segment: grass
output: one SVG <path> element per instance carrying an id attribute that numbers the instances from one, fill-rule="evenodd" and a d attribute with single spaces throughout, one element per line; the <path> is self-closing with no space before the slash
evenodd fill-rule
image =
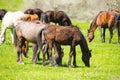
<path id="1" fill-rule="evenodd" d="M 115 31 L 112 43 L 113 44 L 108 44 L 109 35 L 107 33 L 106 36 L 106 43 L 102 44 L 100 38 L 99 34 L 99 30 L 96 30 L 94 39 L 91 43 L 87 43 L 89 44 L 89 48 L 92 49 L 91 66 L 90 68 L 85 67 L 81 59 L 81 51 L 79 47 L 78 45 L 77 47 L 77 65 L 80 67 L 74 68 L 75 67 L 69 68 L 67 66 L 68 56 L 69 50 L 69 46 L 61 46 L 64 48 L 64 52 L 65 54 L 63 58 L 63 66 L 55 67 L 45 66 L 45 68 L 42 64 L 42 61 L 38 61 L 37 64 L 38 65 L 33 65 L 31 60 L 32 56 L 32 50 L 30 46 L 29 57 L 28 59 L 24 58 L 25 65 L 21 65 L 17 64 L 16 59 L 16 53 L 12 44 L 11 43 L 10 31 L 8 29 L 7 32 L 7 38 L 5 43 L 1 45 L 0 46 L 0 80 L 40 80 L 38 79 L 45 80 L 119 80 L 120 78 L 120 56 L 120 48 L 119 50 L 120 45 L 116 44 L 117 40 L 117 34 Z M 73 24 L 80 26 L 81 30 L 83 33 L 86 38 L 87 31 L 87 27 L 88 29 L 90 24 L 89 22 L 85 22 L 73 21 Z"/>
<path id="2" fill-rule="evenodd" d="M 25 65 L 21 65 L 17 64 L 16 59 L 16 53 L 12 44 L 12 42 L 10 34 L 10 30 L 7 30 L 6 39 L 5 43 L 1 45 L 0 46 L 0 80 L 120 80 L 120 45 L 116 44 L 117 40 L 117 34 L 115 30 L 111 45 L 108 43 L 109 37 L 109 33 L 107 29 L 106 36 L 106 43 L 101 43 L 100 34 L 98 28 L 95 32 L 95 36 L 94 40 L 90 43 L 88 43 L 90 49 L 92 49 L 91 66 L 90 68 L 85 67 L 81 59 L 81 51 L 78 45 L 77 48 L 77 65 L 80 67 L 74 68 L 75 67 L 69 68 L 68 69 L 67 65 L 69 50 L 69 46 L 62 46 L 64 49 L 64 55 L 62 65 L 64 66 L 55 67 L 47 66 L 49 65 L 45 66 L 42 65 L 42 61 L 38 61 L 36 65 L 33 65 L 31 60 L 32 58 L 32 50 L 30 46 L 29 54 L 29 58 L 24 58 Z M 5 2 L 10 0 L 1 0 L 0 1 L 0 7 L 8 9 L 7 8 L 12 11 L 18 10 L 18 4 L 23 0 L 12 0 L 10 1 L 12 7 L 8 8 L 10 5 L 10 4 Z M 73 20 L 73 24 L 78 26 L 80 28 L 86 38 L 87 32 L 88 27 L 89 29 L 90 22 L 81 22 L 77 20 Z M 14 5 L 17 5 L 15 9 L 14 6 Z M 20 1 L 19 3 L 16 1 Z M 13 1 L 15 2 L 13 3 L 12 1 Z M 41 54 L 40 56 L 42 56 Z M 9 6 L 6 6 L 7 5 Z"/>
<path id="3" fill-rule="evenodd" d="M 10 11 L 18 11 L 21 6 L 22 6 L 23 0 L 0 0 L 0 9 L 2 9 L 2 8 L 7 10 Z"/>

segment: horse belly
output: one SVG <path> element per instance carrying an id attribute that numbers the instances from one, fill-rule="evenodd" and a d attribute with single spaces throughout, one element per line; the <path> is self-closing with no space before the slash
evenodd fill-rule
<path id="1" fill-rule="evenodd" d="M 64 36 L 57 36 L 55 39 L 56 42 L 62 45 L 70 45 L 72 40 L 72 37 Z"/>

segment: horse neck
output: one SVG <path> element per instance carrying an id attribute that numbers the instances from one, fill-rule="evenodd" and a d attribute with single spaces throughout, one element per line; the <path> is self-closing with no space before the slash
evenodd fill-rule
<path id="1" fill-rule="evenodd" d="M 86 40 L 83 35 L 82 35 L 80 43 L 81 50 L 83 55 L 85 55 L 89 53 L 89 50 L 88 45 L 86 41 Z"/>
<path id="2" fill-rule="evenodd" d="M 95 21 L 93 21 L 90 27 L 89 32 L 92 32 L 94 34 L 95 31 L 97 27 L 97 25 Z"/>

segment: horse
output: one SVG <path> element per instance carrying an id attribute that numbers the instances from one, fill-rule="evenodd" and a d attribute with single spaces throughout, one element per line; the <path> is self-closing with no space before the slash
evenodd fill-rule
<path id="1" fill-rule="evenodd" d="M 8 11 L 4 9 L 0 9 L 0 20 L 2 20 L 4 16 L 7 12 Z"/>
<path id="2" fill-rule="evenodd" d="M 93 20 L 91 24 L 87 34 L 87 38 L 88 42 L 91 42 L 94 38 L 94 33 L 97 27 L 100 29 L 100 34 L 102 43 L 106 42 L 105 41 L 105 32 L 106 28 L 108 28 L 110 33 L 110 37 L 109 42 L 110 44 L 113 36 L 113 31 L 115 27 L 116 26 L 118 30 L 118 44 L 120 41 L 119 42 L 120 37 L 119 33 L 120 31 L 119 30 L 119 26 L 115 25 L 115 24 L 117 20 L 116 15 L 117 17 L 117 13 L 113 11 L 102 11 L 98 13 L 98 14 Z M 103 34 L 102 31 L 102 27 L 103 29 Z"/>
<path id="3" fill-rule="evenodd" d="M 43 43 L 42 45 L 44 44 L 44 40 L 40 41 L 39 38 L 40 40 L 40 36 L 39 35 L 42 30 L 43 29 L 47 27 L 49 25 L 41 23 L 27 22 L 21 22 L 23 23 L 19 23 L 15 28 L 14 37 L 14 45 L 17 50 L 17 56 L 18 54 L 17 58 L 17 62 L 19 63 L 23 63 L 22 54 L 22 48 L 24 45 L 25 41 L 27 41 L 31 43 L 32 43 L 33 51 L 33 59 L 32 57 L 33 64 L 36 64 L 37 58 L 36 60 L 35 57 L 37 53 L 37 57 L 38 59 L 38 55 L 40 51 L 38 50 L 42 49 L 40 47 L 41 45 L 38 44 Z M 56 51 L 58 51 L 56 53 L 58 54 L 59 52 L 59 54 L 63 52 L 57 50 L 59 50 L 62 48 L 57 47 Z M 60 58 L 60 60 L 62 56 L 60 55 L 54 55 L 57 57 L 56 60 Z M 48 47 L 45 47 L 45 51 L 43 52 L 46 52 L 47 48 Z M 58 64 L 60 62 L 59 60 Z M 45 65 L 45 63 L 42 64 Z"/>
<path id="4" fill-rule="evenodd" d="M 70 19 L 67 14 L 63 11 L 54 11 L 48 10 L 50 11 L 43 12 L 41 15 L 41 21 L 45 21 L 43 22 L 48 23 L 52 22 L 56 24 L 57 23 L 62 26 L 70 26 L 72 24 Z"/>
<path id="5" fill-rule="evenodd" d="M 79 29 L 78 27 L 74 26 L 64 26 L 66 27 L 54 25 L 49 25 L 49 26 L 41 31 L 41 35 L 40 35 L 41 37 L 39 38 L 42 38 L 43 35 L 45 40 L 48 45 L 49 58 L 51 62 L 52 60 L 53 65 L 56 65 L 56 63 L 53 57 L 52 56 L 52 49 L 53 45 L 59 44 L 60 45 L 68 45 L 70 46 L 70 50 L 68 63 L 68 67 L 71 67 L 71 60 L 73 55 L 73 63 L 74 67 L 78 66 L 76 64 L 76 46 L 79 45 L 80 45 L 80 46 L 82 53 L 82 59 L 85 65 L 85 66 L 90 67 L 90 60 L 91 54 L 91 50 L 89 50 L 88 45 L 85 38 L 82 33 Z M 41 40 L 43 39 L 39 39 Z"/>
<path id="6" fill-rule="evenodd" d="M 15 11 L 17 12 L 7 12 L 3 18 L 1 25 L 1 29 L 0 40 L 0 44 L 4 43 L 4 42 L 6 38 L 6 34 L 5 34 L 7 29 L 11 29 L 12 43 L 13 41 L 13 30 L 16 25 L 21 22 L 26 20 L 26 17 L 24 13 L 20 11 Z"/>
<path id="7" fill-rule="evenodd" d="M 35 9 L 28 9 L 23 12 L 26 14 L 33 14 L 31 15 L 36 14 L 37 14 L 40 21 L 41 17 L 41 15 L 43 12 L 41 9 L 37 8 Z"/>
<path id="8" fill-rule="evenodd" d="M 37 14 L 26 14 L 27 21 L 32 21 L 39 20 L 39 18 Z"/>

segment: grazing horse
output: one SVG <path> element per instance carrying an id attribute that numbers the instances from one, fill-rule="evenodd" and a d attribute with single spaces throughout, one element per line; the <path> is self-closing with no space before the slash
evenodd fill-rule
<path id="1" fill-rule="evenodd" d="M 23 13 L 28 14 L 33 14 L 31 15 L 36 14 L 37 14 L 40 21 L 41 17 L 41 14 L 44 12 L 40 9 L 36 8 L 37 9 L 28 9 Z"/>
<path id="2" fill-rule="evenodd" d="M 4 16 L 7 12 L 8 11 L 4 9 L 0 9 L 0 20 L 2 20 Z"/>
<path id="3" fill-rule="evenodd" d="M 51 62 L 52 60 L 54 66 L 56 63 L 53 57 L 52 56 L 52 49 L 53 45 L 59 44 L 60 45 L 70 45 L 70 51 L 69 55 L 68 66 L 71 67 L 71 61 L 73 55 L 73 64 L 76 68 L 77 64 L 76 66 L 76 47 L 79 43 L 82 53 L 82 59 L 85 65 L 85 66 L 90 67 L 90 60 L 91 54 L 91 50 L 89 50 L 86 40 L 82 33 L 79 29 L 78 27 L 72 26 L 67 26 L 63 27 L 59 26 L 61 27 L 54 25 L 50 25 L 42 31 L 42 35 L 41 36 L 43 35 L 45 40 L 46 40 L 46 42 L 48 45 L 48 49 L 50 60 Z"/>
<path id="4" fill-rule="evenodd" d="M 40 39 L 40 35 L 39 37 L 41 30 L 42 32 L 42 29 L 46 28 L 48 25 L 41 23 L 27 22 L 21 22 L 23 23 L 19 23 L 15 28 L 14 39 L 14 44 L 17 50 L 17 56 L 18 54 L 17 58 L 17 62 L 22 63 L 23 63 L 22 54 L 23 50 L 22 52 L 22 48 L 24 45 L 25 41 L 27 41 L 31 43 L 32 43 L 33 51 L 33 59 L 32 59 L 34 64 L 36 64 L 37 59 L 34 59 L 37 53 L 37 55 L 38 55 L 40 51 L 38 50 L 42 49 L 39 47 L 42 46 L 38 44 L 43 43 L 44 43 L 44 38 L 41 42 Z M 57 58 L 58 60 L 60 56 L 60 60 L 62 56 L 59 55 L 54 55 L 58 57 Z M 61 51 L 58 52 L 58 48 L 56 49 L 57 53 L 56 51 L 57 54 L 59 53 L 60 55 Z M 60 47 L 59 50 L 61 49 Z M 47 50 L 47 47 L 46 48 Z M 46 53 L 46 50 L 45 51 Z M 37 57 L 38 59 L 38 56 Z"/>
<path id="5" fill-rule="evenodd" d="M 39 20 L 38 15 L 36 14 L 26 14 L 27 21 L 32 21 Z"/>
<path id="6" fill-rule="evenodd" d="M 7 34 L 5 34 L 7 29 L 11 29 L 12 43 L 13 41 L 13 30 L 16 25 L 21 22 L 25 20 L 26 20 L 26 16 L 23 12 L 19 11 L 15 11 L 17 12 L 7 12 L 3 18 L 1 26 L 0 40 L 0 43 L 3 43 L 5 41 L 6 35 Z"/>
<path id="7" fill-rule="evenodd" d="M 113 29 L 116 27 L 113 26 L 116 26 L 118 29 L 119 27 L 118 25 L 117 27 L 115 24 L 117 20 L 116 19 L 117 13 L 113 11 L 100 11 L 102 12 L 98 12 L 100 13 L 95 17 L 90 26 L 90 30 L 89 28 L 87 36 L 88 42 L 91 42 L 94 38 L 94 33 L 97 27 L 100 29 L 100 34 L 102 42 L 103 44 L 105 41 L 105 32 L 106 28 L 108 28 L 110 33 L 110 36 L 109 43 L 111 43 L 111 40 L 113 36 Z M 118 44 L 119 42 L 120 35 L 118 35 Z M 103 34 L 102 31 L 102 27 L 103 29 Z M 118 30 L 118 34 L 119 34 L 119 29 Z"/>
<path id="8" fill-rule="evenodd" d="M 41 20 L 47 23 L 54 22 L 52 23 L 57 23 L 62 26 L 70 26 L 72 24 L 70 19 L 66 13 L 62 11 L 47 11 L 43 13 L 42 12 L 41 19 Z"/>

